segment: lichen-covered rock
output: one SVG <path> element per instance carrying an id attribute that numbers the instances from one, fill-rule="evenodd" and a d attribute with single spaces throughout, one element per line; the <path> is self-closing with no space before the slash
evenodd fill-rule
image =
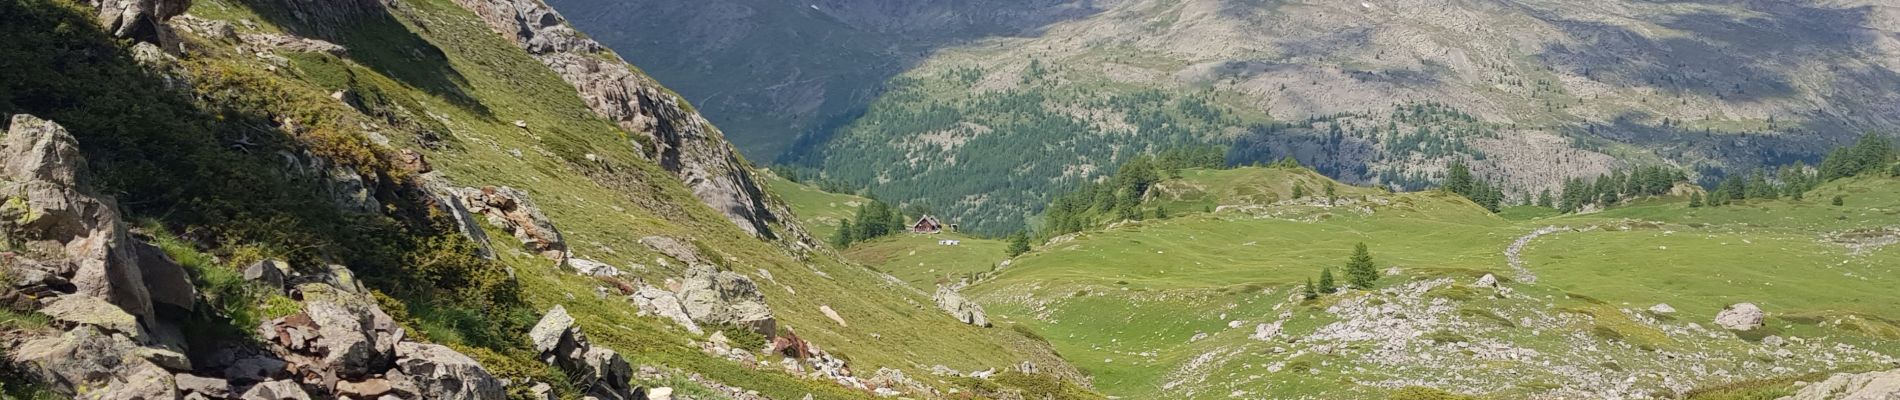
<path id="1" fill-rule="evenodd" d="M 154 322 L 151 300 L 130 237 L 112 198 L 94 193 L 80 173 L 84 167 L 83 156 L 74 137 L 58 124 L 23 114 L 12 117 L 7 135 L 0 142 L 0 225 L 8 237 L 20 242 L 26 257 L 40 259 L 36 273 L 61 277 L 77 293 L 104 299 L 149 324 Z"/>
<path id="2" fill-rule="evenodd" d="M 702 330 L 687 312 L 679 298 L 675 293 L 652 286 L 642 286 L 633 293 L 629 298 L 642 313 L 650 314 L 662 317 L 672 321 L 695 334 L 703 333 Z"/>
<path id="3" fill-rule="evenodd" d="M 397 369 L 419 388 L 421 398 L 436 399 L 505 399 L 504 387 L 497 379 L 474 360 L 445 346 L 408 342 L 397 344 Z"/>
<path id="4" fill-rule="evenodd" d="M 1751 303 L 1739 303 L 1727 307 L 1716 316 L 1714 322 L 1718 325 L 1730 330 L 1743 331 L 1749 331 L 1761 327 L 1766 313 L 1761 308 Z"/>
<path id="5" fill-rule="evenodd" d="M 748 327 L 758 333 L 770 337 L 776 334 L 777 322 L 757 284 L 744 275 L 729 271 L 720 271 L 710 265 L 701 264 L 690 267 L 681 282 L 681 288 L 677 293 L 688 315 L 696 322 L 704 324 L 728 324 Z"/>
<path id="6" fill-rule="evenodd" d="M 68 328 L 83 326 L 91 326 L 125 335 L 131 338 L 139 338 L 142 334 L 137 318 L 125 312 L 115 305 L 93 296 L 75 294 L 56 297 L 38 311 L 50 317 L 53 321 Z"/>
<path id="7" fill-rule="evenodd" d="M 949 286 L 939 285 L 933 298 L 939 308 L 949 313 L 960 321 L 968 324 L 985 327 L 992 326 L 981 306 L 969 300 Z"/>
<path id="8" fill-rule="evenodd" d="M 87 325 L 79 325 L 58 336 L 42 337 L 26 341 L 10 350 L 12 361 L 37 381 L 48 384 L 51 389 L 78 399 L 175 399 L 178 395 L 172 373 L 139 355 L 139 347 L 132 339 Z"/>

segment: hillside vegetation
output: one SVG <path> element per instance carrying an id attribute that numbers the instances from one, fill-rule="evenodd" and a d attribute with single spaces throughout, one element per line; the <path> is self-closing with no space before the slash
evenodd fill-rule
<path id="1" fill-rule="evenodd" d="M 1337 183 L 1306 168 L 1188 169 L 1154 183 L 1145 202 L 1146 219 L 1108 223 L 1041 242 L 1033 252 L 1002 262 L 938 245 L 931 236 L 902 237 L 869 244 L 846 255 L 925 287 L 947 272 L 977 277 L 963 292 L 982 303 L 995 323 L 1045 337 L 1110 395 L 1143 398 L 1423 398 L 1420 393 L 1483 398 L 1559 398 L 1686 395 L 1690 398 L 1774 398 L 1792 393 L 1790 383 L 1830 372 L 1889 368 L 1900 350 L 1900 299 L 1884 287 L 1895 284 L 1894 225 L 1900 222 L 1900 182 L 1883 170 L 1821 184 L 1800 198 L 1748 199 L 1720 207 L 1691 207 L 1682 195 L 1628 199 L 1602 212 L 1558 214 L 1554 209 L 1525 206 L 1494 215 L 1464 197 L 1441 191 L 1398 193 Z M 1344 289 L 1347 262 L 1355 244 L 1366 244 L 1380 274 L 1373 290 Z M 1753 303 L 1768 312 L 1762 328 L 1733 331 L 1714 323 L 1717 314 L 1736 303 Z M 1343 289 L 1306 301 L 1301 291 L 1329 267 Z M 1316 189 L 1336 185 L 1331 202 Z M 1157 209 L 1180 210 L 1160 219 Z M 1830 205 L 1838 194 L 1846 205 Z"/>
<path id="2" fill-rule="evenodd" d="M 932 305 L 928 295 L 791 237 L 766 238 L 704 202 L 657 154 L 655 132 L 631 129 L 594 112 L 575 86 L 485 22 L 480 10 L 446 0 L 343 2 L 310 9 L 295 1 L 201 0 L 168 21 L 160 49 L 145 38 L 115 38 L 98 26 L 88 6 L 60 0 L 24 0 L 0 5 L 7 40 L 0 48 L 0 115 L 31 114 L 65 126 L 76 138 L 93 185 L 123 202 L 126 218 L 191 272 L 201 307 L 188 312 L 190 345 L 178 348 L 196 361 L 223 346 L 260 346 L 257 324 L 301 311 L 298 304 L 241 277 L 240 270 L 262 259 L 284 259 L 299 277 L 329 263 L 356 273 L 380 306 L 415 340 L 443 344 L 469 355 L 497 377 L 521 384 L 507 388 L 516 396 L 529 396 L 529 383 L 548 383 L 558 397 L 577 397 L 591 385 L 668 387 L 693 398 L 871 398 L 873 387 L 925 396 L 982 385 L 994 397 L 1035 388 L 934 374 L 933 367 L 975 372 L 1032 364 L 1039 373 L 1013 373 L 1017 380 L 1073 388 L 1086 381 L 1041 341 L 1010 331 L 965 325 Z M 764 336 L 787 336 L 845 367 L 840 376 L 818 376 L 811 361 L 772 352 L 749 330 L 709 324 L 699 333 L 631 304 L 630 288 L 682 279 L 695 261 L 756 284 L 778 327 Z M 612 349 L 637 367 L 633 382 L 599 383 L 545 364 L 530 342 L 529 328 L 555 306 L 567 310 L 594 345 Z M 519 213 L 478 222 L 428 191 L 447 186 L 511 195 Z M 9 310 L 0 329 L 9 339 L 59 333 Z M 714 352 L 708 344 L 716 333 L 749 347 Z M 615 272 L 576 272 L 583 261 L 607 266 Z M 691 110 L 662 89 L 645 95 Z M 663 119 L 660 129 L 676 129 L 693 118 Z M 517 218 L 535 218 L 534 234 L 522 233 Z M 796 232 L 788 219 L 774 223 L 779 232 Z M 588 56 L 619 62 L 605 51 Z M 723 146 L 716 130 L 705 140 Z M 12 200 L 8 218 L 21 217 Z M 10 377 L 5 390 L 21 387 Z"/>

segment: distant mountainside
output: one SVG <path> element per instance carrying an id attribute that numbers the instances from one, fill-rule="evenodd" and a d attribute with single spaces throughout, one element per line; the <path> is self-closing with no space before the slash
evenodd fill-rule
<path id="1" fill-rule="evenodd" d="M 1100 175 L 1129 155 L 1200 144 L 1228 145 L 1232 163 L 1294 157 L 1344 181 L 1417 189 L 1436 181 L 1450 159 L 1469 159 L 1478 175 L 1513 189 L 1513 197 L 1630 164 L 1672 163 L 1703 177 L 1814 159 L 1825 150 L 1868 131 L 1892 132 L 1900 118 L 1900 8 L 1883 1 L 1650 1 L 1432 0 L 1361 1 L 1273 0 L 1135 0 L 1007 5 L 930 3 L 899 6 L 866 1 L 808 4 L 791 12 L 774 12 L 765 5 L 606 3 L 570 0 L 556 3 L 599 30 L 604 41 L 639 60 L 666 55 L 668 61 L 643 63 L 702 103 L 753 156 L 782 148 L 790 129 L 807 133 L 777 158 L 890 200 L 924 203 L 981 231 L 1013 230 L 1054 190 Z M 784 101 L 793 81 L 801 87 L 851 87 L 851 95 Z M 905 72 L 876 86 L 864 81 L 894 68 Z M 813 73 L 817 60 L 829 60 L 832 71 Z M 813 115 L 826 120 L 784 120 L 782 115 Z"/>
<path id="2" fill-rule="evenodd" d="M 648 72 L 683 92 L 755 159 L 769 160 L 784 151 L 802 134 L 833 129 L 852 119 L 881 92 L 883 82 L 927 57 L 932 49 L 990 36 L 1033 35 L 1035 29 L 1054 21 L 1082 16 L 1094 9 L 1088 0 L 867 1 L 863 0 L 828 0 L 788 2 L 773 0 L 713 0 L 688 2 L 657 0 L 610 1 L 590 0 L 559 0 L 550 2 L 591 35 L 627 55 Z"/>

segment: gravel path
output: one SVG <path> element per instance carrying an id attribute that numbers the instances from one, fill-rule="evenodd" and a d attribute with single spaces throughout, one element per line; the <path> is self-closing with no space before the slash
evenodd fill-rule
<path id="1" fill-rule="evenodd" d="M 1515 280 L 1524 283 L 1535 283 L 1537 278 L 1534 273 L 1525 267 L 1521 255 L 1524 249 L 1533 241 L 1542 235 L 1575 230 L 1569 227 L 1548 226 L 1537 230 L 1516 239 L 1504 252 L 1510 266 L 1516 274 Z"/>

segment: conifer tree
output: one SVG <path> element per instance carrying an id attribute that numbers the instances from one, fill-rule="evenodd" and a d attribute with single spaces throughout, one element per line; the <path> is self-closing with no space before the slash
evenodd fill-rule
<path id="1" fill-rule="evenodd" d="M 838 230 L 832 235 L 831 244 L 838 249 L 843 249 L 849 247 L 853 241 L 853 225 L 850 219 L 841 219 L 839 225 Z"/>
<path id="2" fill-rule="evenodd" d="M 1021 231 L 1017 231 L 1009 236 L 1009 243 L 1006 249 L 1006 254 L 1010 257 L 1015 257 L 1030 251 L 1030 246 L 1027 234 Z"/>
<path id="3" fill-rule="evenodd" d="M 1690 198 L 1688 206 L 1692 208 L 1698 208 L 1703 206 L 1703 196 L 1699 193 L 1693 193 Z"/>
<path id="4" fill-rule="evenodd" d="M 1379 277 L 1379 273 L 1376 269 L 1373 260 L 1364 242 L 1356 244 L 1354 252 L 1347 265 L 1346 270 L 1350 284 L 1354 287 L 1360 289 L 1371 289 Z"/>
<path id="5" fill-rule="evenodd" d="M 1299 199 L 1305 197 L 1305 188 L 1302 182 L 1295 182 L 1295 183 L 1292 189 L 1292 199 Z"/>
<path id="6" fill-rule="evenodd" d="M 1327 294 L 1335 292 L 1337 288 L 1334 275 L 1330 267 L 1323 269 L 1318 282 L 1319 286 L 1318 289 L 1320 293 Z"/>
<path id="7" fill-rule="evenodd" d="M 1305 300 L 1313 300 L 1318 298 L 1319 296 L 1315 289 L 1312 278 L 1309 277 L 1306 284 L 1302 288 L 1302 295 Z"/>

